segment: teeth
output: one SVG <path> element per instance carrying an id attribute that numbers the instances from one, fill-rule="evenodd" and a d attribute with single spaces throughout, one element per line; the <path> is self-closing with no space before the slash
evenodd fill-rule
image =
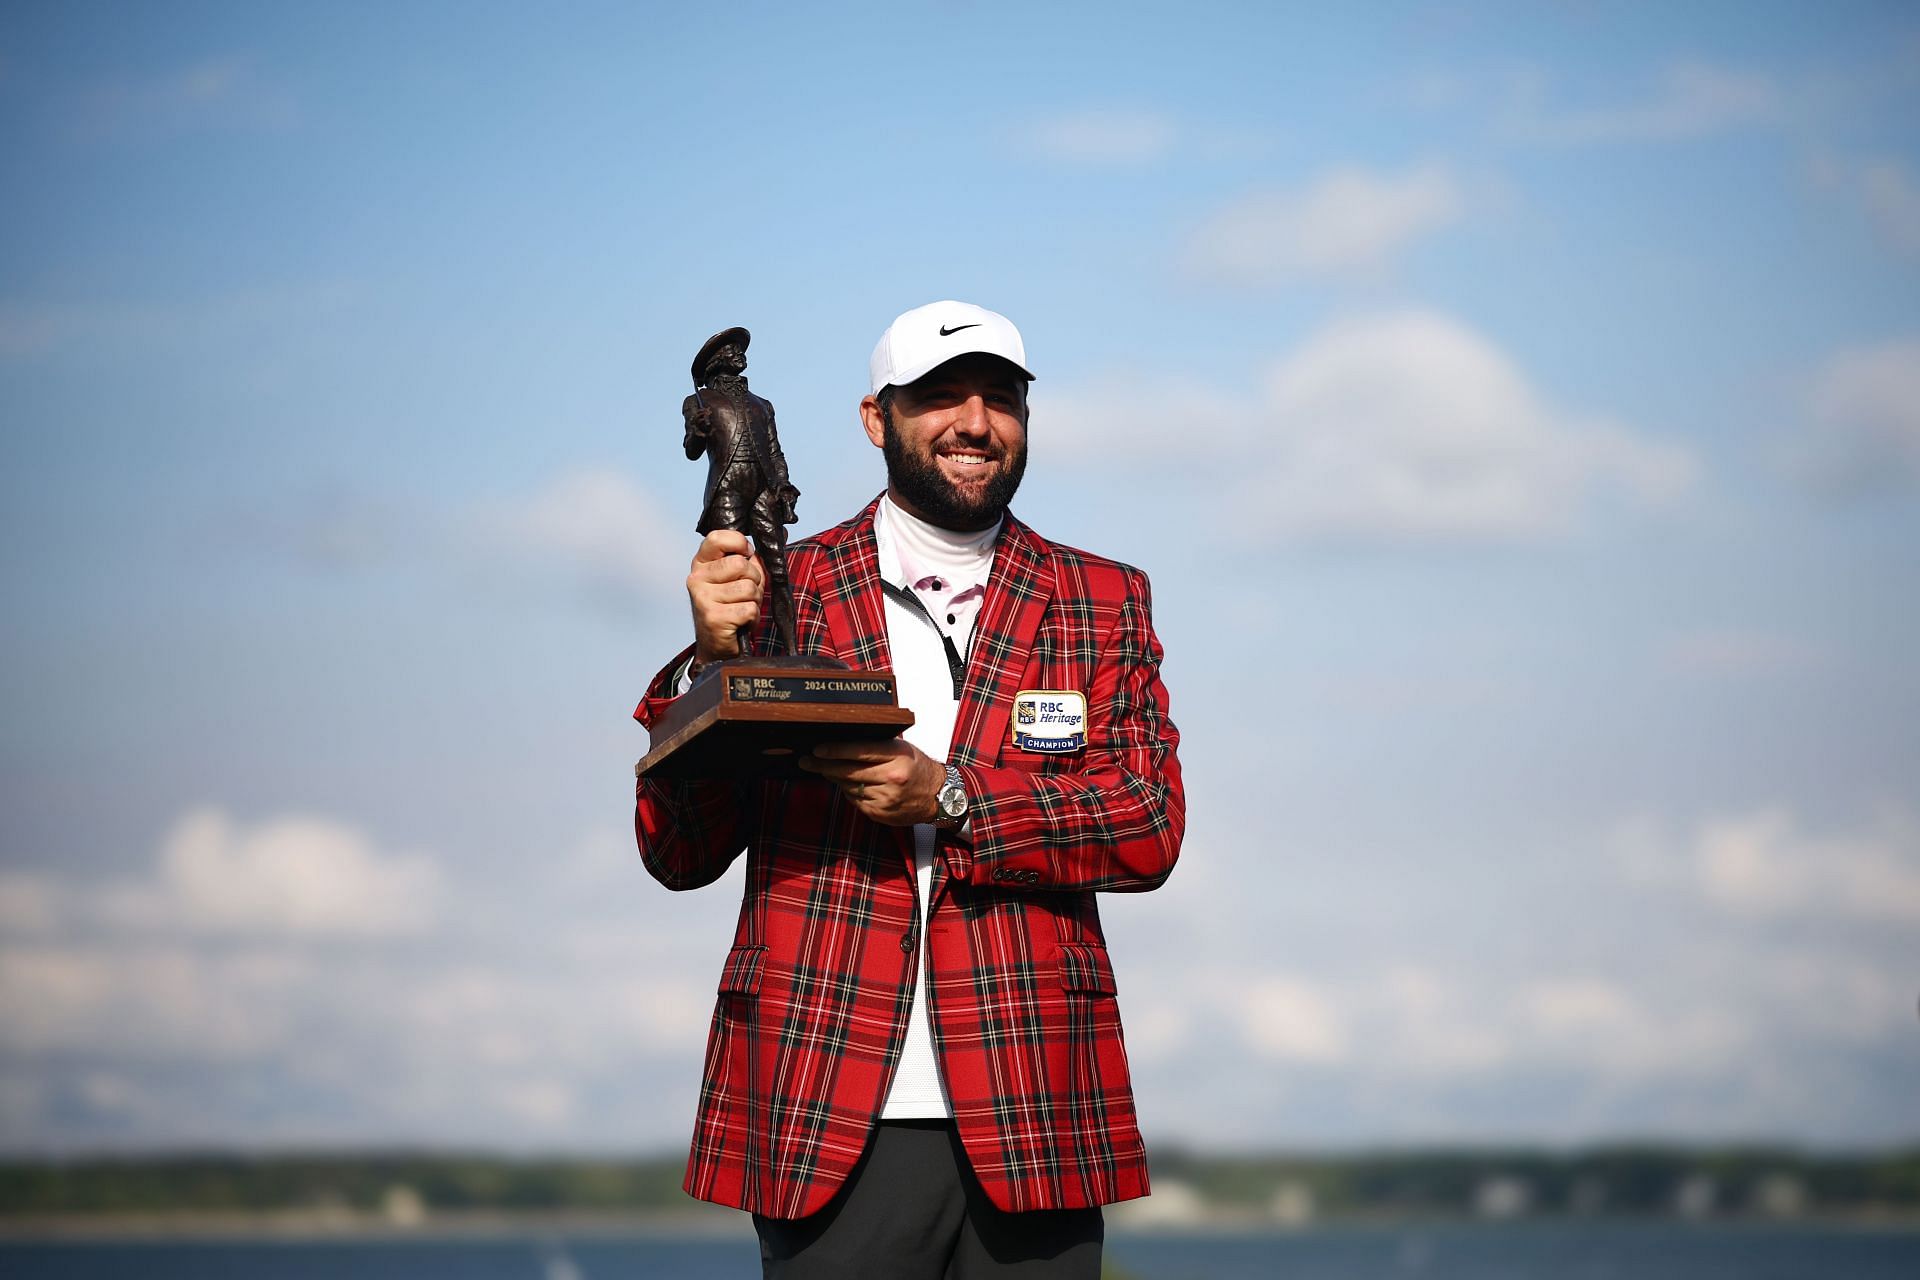
<path id="1" fill-rule="evenodd" d="M 956 465 L 971 466 L 984 465 L 990 460 L 982 455 L 956 454 L 940 455 Z"/>

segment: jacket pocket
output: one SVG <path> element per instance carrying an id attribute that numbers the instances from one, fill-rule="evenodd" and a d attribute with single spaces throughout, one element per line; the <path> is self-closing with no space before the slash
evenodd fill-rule
<path id="1" fill-rule="evenodd" d="M 1104 946 L 1088 944 L 1060 944 L 1059 949 L 1059 971 L 1061 984 L 1064 990 L 1094 994 L 1115 995 L 1116 987 L 1108 955 Z"/>
<path id="2" fill-rule="evenodd" d="M 721 994 L 757 995 L 760 991 L 767 947 L 763 945 L 745 945 L 732 948 L 722 969 L 718 989 Z"/>

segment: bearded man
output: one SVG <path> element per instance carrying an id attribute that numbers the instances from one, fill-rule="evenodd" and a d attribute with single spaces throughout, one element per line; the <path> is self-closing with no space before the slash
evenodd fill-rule
<path id="1" fill-rule="evenodd" d="M 1001 314 L 947 300 L 901 314 L 876 345 L 859 420 L 886 462 L 887 490 L 847 522 L 789 548 L 799 650 L 894 672 L 901 702 L 917 719 L 899 740 L 822 744 L 800 762 L 810 775 L 797 781 L 638 781 L 635 830 L 646 867 L 670 889 L 710 884 L 745 850 L 746 880 L 737 932 L 721 973 L 685 1187 L 692 1196 L 752 1211 L 767 1277 L 1098 1277 L 1103 1228 L 1099 1205 L 1146 1194 L 1149 1184 L 1095 892 L 1152 890 L 1172 871 L 1184 829 L 1184 796 L 1144 573 L 1044 539 L 1007 511 L 1027 463 L 1029 370 L 1020 332 Z M 649 725 L 704 665 L 739 655 L 742 634 L 764 652 L 766 574 L 739 532 L 715 528 L 698 547 L 687 580 L 695 642 L 656 677 L 635 716 Z"/>

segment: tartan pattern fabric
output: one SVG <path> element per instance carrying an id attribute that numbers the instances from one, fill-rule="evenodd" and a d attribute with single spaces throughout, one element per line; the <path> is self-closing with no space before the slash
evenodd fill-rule
<path id="1" fill-rule="evenodd" d="M 1095 891 L 1152 890 L 1172 871 L 1184 829 L 1184 796 L 1145 578 L 1138 570 L 1045 541 L 1009 515 L 996 548 L 949 753 L 970 795 L 969 835 L 941 831 L 928 903 L 926 992 L 936 1051 L 969 1163 L 995 1205 L 1010 1211 L 1084 1207 L 1146 1195 L 1149 1183 Z M 647 870 L 673 890 L 712 883 L 744 848 L 749 856 L 740 918 L 720 981 L 685 1184 L 689 1195 L 784 1219 L 821 1209 L 855 1166 L 882 1103 L 905 1036 L 921 933 L 910 830 L 871 823 L 823 781 L 637 783 L 635 833 Z M 868 669 L 890 666 L 872 521 L 877 500 L 848 522 L 789 548 L 801 648 Z M 1088 745 L 1075 755 L 1032 754 L 1013 747 L 1008 727 L 1015 693 L 1026 688 L 1085 691 Z M 680 656 L 658 676 L 634 714 L 645 724 L 658 714 Z"/>

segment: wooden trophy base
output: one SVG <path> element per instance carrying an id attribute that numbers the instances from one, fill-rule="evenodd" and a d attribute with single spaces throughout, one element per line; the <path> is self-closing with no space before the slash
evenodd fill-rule
<path id="1" fill-rule="evenodd" d="M 834 659 L 815 657 L 728 660 L 708 667 L 650 728 L 650 751 L 635 766 L 636 776 L 673 779 L 801 776 L 796 760 L 822 742 L 895 737 L 914 722 L 913 712 L 898 706 L 892 672 L 853 670 Z"/>

